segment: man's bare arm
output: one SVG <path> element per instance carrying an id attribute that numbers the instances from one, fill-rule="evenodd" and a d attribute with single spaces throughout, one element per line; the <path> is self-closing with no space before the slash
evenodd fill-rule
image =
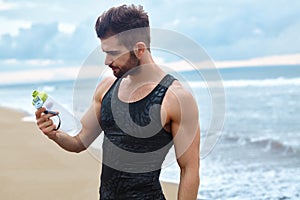
<path id="1" fill-rule="evenodd" d="M 171 128 L 174 140 L 175 151 L 177 157 L 177 161 L 181 170 L 179 187 L 178 194 L 178 200 L 193 200 L 197 199 L 198 190 L 200 182 L 199 171 L 200 161 L 199 157 L 200 141 L 200 130 L 198 112 L 197 104 L 191 94 L 182 88 L 182 86 L 177 86 L 175 85 L 172 89 L 171 95 L 169 95 L 169 111 L 171 119 Z"/>
<path id="2" fill-rule="evenodd" d="M 84 115 L 81 120 L 82 126 L 82 130 L 75 136 L 71 136 L 61 131 L 56 131 L 53 122 L 50 118 L 54 114 L 44 114 L 45 108 L 38 109 L 35 114 L 36 114 L 37 124 L 41 131 L 49 138 L 55 142 L 61 147 L 66 150 L 72 152 L 80 152 L 84 150 L 98 137 L 102 130 L 99 123 L 100 115 L 101 104 L 102 98 L 112 83 L 114 79 L 109 78 L 102 81 L 97 88 L 95 92 L 92 104 L 88 110 Z"/>

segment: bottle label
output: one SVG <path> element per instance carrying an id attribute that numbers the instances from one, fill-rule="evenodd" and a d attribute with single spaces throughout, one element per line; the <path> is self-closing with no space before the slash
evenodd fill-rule
<path id="1" fill-rule="evenodd" d="M 43 103 L 42 99 L 38 96 L 33 99 L 33 103 L 36 109 L 38 109 L 42 107 L 44 102 Z"/>

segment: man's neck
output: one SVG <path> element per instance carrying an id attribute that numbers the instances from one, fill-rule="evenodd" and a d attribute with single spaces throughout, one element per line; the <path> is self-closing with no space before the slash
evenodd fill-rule
<path id="1" fill-rule="evenodd" d="M 154 63 L 142 64 L 134 69 L 133 70 L 125 79 L 131 84 L 139 84 L 143 82 L 147 82 L 158 83 L 165 74 L 165 72 L 158 66 L 153 62 Z"/>

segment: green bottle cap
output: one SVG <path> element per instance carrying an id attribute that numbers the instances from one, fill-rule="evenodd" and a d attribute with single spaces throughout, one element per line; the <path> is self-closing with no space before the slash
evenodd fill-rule
<path id="1" fill-rule="evenodd" d="M 32 104 L 34 105 L 43 103 L 47 100 L 48 96 L 48 94 L 47 93 L 42 91 L 42 92 L 37 91 L 39 90 L 35 90 L 32 92 L 33 100 Z M 40 102 L 41 101 L 43 102 Z"/>

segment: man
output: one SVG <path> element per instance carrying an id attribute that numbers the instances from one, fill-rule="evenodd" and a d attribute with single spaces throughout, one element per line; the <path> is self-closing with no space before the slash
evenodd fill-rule
<path id="1" fill-rule="evenodd" d="M 81 120 L 82 128 L 79 134 L 73 137 L 59 130 L 55 130 L 55 126 L 50 118 L 53 114 L 44 114 L 45 107 L 36 111 L 37 123 L 42 132 L 64 149 L 73 152 L 80 152 L 86 149 L 99 135 L 103 130 L 105 135 L 103 143 L 103 157 L 100 192 L 100 199 L 165 199 L 159 181 L 161 165 L 170 147 L 174 144 L 177 160 L 181 170 L 178 199 L 183 200 L 196 200 L 199 184 L 199 149 L 200 131 L 197 105 L 191 94 L 172 76 L 164 72 L 152 59 L 150 48 L 150 31 L 148 17 L 141 6 L 124 6 L 114 7 L 103 13 L 97 20 L 95 27 L 98 36 L 101 42 L 101 48 L 106 54 L 105 64 L 111 68 L 116 78 L 106 78 L 98 86 L 95 92 L 92 104 Z"/>

